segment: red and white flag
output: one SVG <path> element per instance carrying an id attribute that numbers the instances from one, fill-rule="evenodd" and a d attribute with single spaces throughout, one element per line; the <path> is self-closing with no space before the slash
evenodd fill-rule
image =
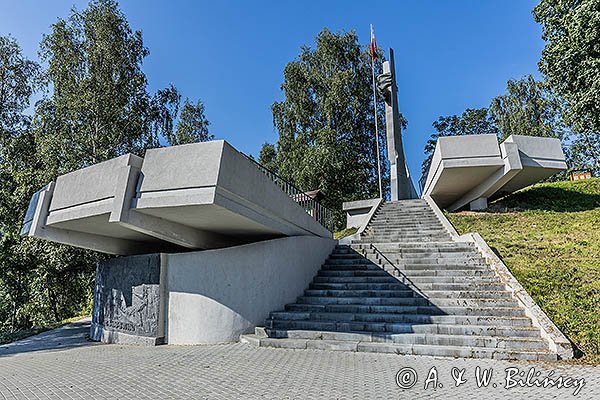
<path id="1" fill-rule="evenodd" d="M 371 40 L 370 47 L 372 59 L 375 61 L 378 59 L 377 52 L 377 47 L 374 32 L 372 23 L 370 26 L 371 30 Z"/>

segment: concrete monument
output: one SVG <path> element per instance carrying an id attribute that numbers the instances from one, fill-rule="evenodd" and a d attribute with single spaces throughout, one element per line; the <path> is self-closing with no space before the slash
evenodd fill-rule
<path id="1" fill-rule="evenodd" d="M 395 201 L 405 199 L 413 199 L 418 197 L 410 176 L 406 162 L 403 148 L 401 127 L 397 96 L 397 87 L 395 74 L 394 55 L 393 49 L 390 49 L 389 60 L 383 63 L 383 73 L 377 77 L 379 90 L 383 94 L 385 102 L 386 128 L 387 149 L 388 157 L 390 164 L 390 180 L 391 190 L 390 197 L 391 201 Z"/>
<path id="2" fill-rule="evenodd" d="M 128 154 L 60 176 L 33 195 L 23 223 L 21 234 L 120 256 L 99 263 L 97 267 L 91 335 L 92 339 L 107 342 L 145 344 L 195 344 L 233 341 L 265 319 L 269 312 L 290 302 L 312 277 L 336 244 L 331 238 L 330 224 L 331 212 L 316 202 L 316 193 L 302 193 L 266 171 L 223 140 L 148 150 L 144 158 Z"/>

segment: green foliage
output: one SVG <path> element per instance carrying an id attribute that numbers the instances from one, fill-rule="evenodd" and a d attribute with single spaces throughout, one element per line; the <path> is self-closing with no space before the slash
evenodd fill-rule
<path id="1" fill-rule="evenodd" d="M 600 6 L 597 0 L 541 0 L 538 6 L 534 8 L 533 13 L 535 20 L 542 25 L 542 37 L 546 42 L 539 65 L 541 71 L 545 76 L 551 88 L 569 104 L 566 113 L 567 121 L 574 129 L 572 150 L 577 168 L 590 167 L 600 170 L 600 84 L 600 10 Z"/>
<path id="2" fill-rule="evenodd" d="M 499 128 L 501 141 L 512 135 L 520 135 L 562 138 L 566 132 L 562 118 L 563 104 L 548 91 L 544 82 L 536 81 L 533 76 L 529 75 L 519 80 L 508 80 L 506 93 L 493 99 L 490 106 L 490 112 Z"/>
<path id="3" fill-rule="evenodd" d="M 15 129 L 23 128 L 23 124 L 27 122 L 25 117 L 22 114 L 23 110 L 29 105 L 29 99 L 33 90 L 33 83 L 37 75 L 39 67 L 36 63 L 23 57 L 17 43 L 13 38 L 0 36 L 0 140 L 5 140 L 7 135 L 11 135 Z"/>
<path id="4" fill-rule="evenodd" d="M 266 168 L 273 173 L 277 173 L 277 165 L 276 161 L 277 153 L 274 144 L 264 143 L 260 151 L 258 159 L 258 163 Z"/>
<path id="5" fill-rule="evenodd" d="M 129 152 L 141 154 L 145 148 L 158 146 L 158 138 L 153 135 L 150 129 L 150 98 L 146 89 L 147 80 L 141 69 L 141 65 L 148 52 L 143 43 L 140 30 L 133 32 L 114 0 L 97 0 L 91 2 L 86 10 L 79 12 L 73 9 L 68 19 L 59 19 L 52 27 L 52 32 L 42 40 L 40 53 L 44 61 L 48 63 L 46 78 L 52 87 L 52 94 L 38 105 L 34 122 L 38 151 L 48 170 L 55 174 L 73 170 Z"/>
<path id="6" fill-rule="evenodd" d="M 333 33 L 325 28 L 317 35 L 315 48 L 302 47 L 299 57 L 286 65 L 282 87 L 285 97 L 284 101 L 274 103 L 272 107 L 274 124 L 279 134 L 276 150 L 275 162 L 271 164 L 279 175 L 304 190 L 321 189 L 325 195 L 324 204 L 334 210 L 338 227 L 343 226 L 342 202 L 378 196 L 377 158 L 370 55 L 367 48 L 362 48 L 355 32 Z M 380 152 L 382 172 L 387 183 L 388 168 L 385 159 L 385 135 L 380 135 Z M 378 101 L 380 126 L 383 126 L 383 101 L 380 97 Z M 270 163 L 273 159 L 272 148 L 263 148 L 263 161 L 267 156 Z M 376 68 L 376 73 L 382 72 L 379 63 Z"/>
<path id="7" fill-rule="evenodd" d="M 585 354 L 584 360 L 594 363 L 600 363 L 600 272 L 600 179 L 596 179 L 574 182 L 559 182 L 538 184 L 513 194 L 492 204 L 491 209 L 496 212 L 465 212 L 449 214 L 449 218 L 460 233 L 476 231 L 494 248 L 527 291 L 557 325 Z"/>
<path id="8" fill-rule="evenodd" d="M 167 136 L 167 139 L 171 145 L 175 145 L 199 142 L 211 140 L 215 137 L 209 134 L 208 127 L 209 123 L 204 114 L 205 109 L 203 104 L 200 100 L 195 104 L 192 103 L 186 98 L 183 105 L 177 128 L 173 136 Z"/>
<path id="9" fill-rule="evenodd" d="M 214 139 L 214 136 L 209 134 L 208 127 L 210 123 L 205 116 L 205 109 L 203 104 L 199 99 L 195 105 L 186 98 L 182 107 L 181 105 L 181 96 L 176 88 L 171 84 L 169 87 L 158 91 L 154 96 L 151 103 L 150 111 L 153 117 L 152 126 L 152 131 L 155 136 L 163 136 L 170 145 L 179 145 L 206 141 Z M 181 113 L 179 111 L 181 107 Z"/>
<path id="10" fill-rule="evenodd" d="M 342 230 L 334 232 L 333 235 L 334 240 L 338 240 L 343 238 L 354 234 L 358 231 L 358 227 L 349 227 L 351 228 L 346 228 Z"/>
<path id="11" fill-rule="evenodd" d="M 484 134 L 498 134 L 498 128 L 492 116 L 487 108 L 481 108 L 479 109 L 467 109 L 461 115 L 441 116 L 432 124 L 436 131 L 430 137 L 425 146 L 425 151 L 426 157 L 422 164 L 422 175 L 427 174 L 429 169 L 435 148 L 439 137 Z"/>

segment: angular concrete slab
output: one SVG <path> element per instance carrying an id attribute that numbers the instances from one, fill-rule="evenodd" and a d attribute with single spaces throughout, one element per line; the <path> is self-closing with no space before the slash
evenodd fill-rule
<path id="1" fill-rule="evenodd" d="M 487 201 L 530 185 L 566 169 L 565 157 L 559 139 L 527 136 L 511 135 L 500 145 L 495 134 L 446 137 L 439 138 L 436 146 L 431 165 L 423 191 L 423 197 L 433 199 L 439 207 L 454 211 L 467 206 L 474 210 L 487 208 Z"/>
<path id="2" fill-rule="evenodd" d="M 144 159 L 129 154 L 60 176 L 33 196 L 25 219 L 22 234 L 108 253 L 123 255 L 225 247 L 285 236 L 310 236 L 331 237 L 331 233 L 296 202 L 252 162 L 224 141 L 208 142 L 148 150 Z"/>

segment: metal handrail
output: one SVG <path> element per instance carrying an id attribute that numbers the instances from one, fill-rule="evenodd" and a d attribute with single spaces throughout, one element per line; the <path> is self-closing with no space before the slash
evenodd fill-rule
<path id="1" fill-rule="evenodd" d="M 390 264 L 402 277 L 402 283 L 406 284 L 421 295 L 424 298 L 428 299 L 428 296 L 411 281 L 394 263 L 382 252 L 372 243 L 370 243 L 370 248 L 374 250 Z"/>
<path id="2" fill-rule="evenodd" d="M 291 198 L 297 203 L 311 216 L 324 227 L 331 232 L 333 232 L 333 212 L 328 208 L 322 205 L 317 201 L 308 196 L 305 191 L 302 191 L 295 186 L 259 163 L 251 157 L 243 153 L 240 153 L 256 165 L 258 169 L 262 172 L 273 182 Z"/>

